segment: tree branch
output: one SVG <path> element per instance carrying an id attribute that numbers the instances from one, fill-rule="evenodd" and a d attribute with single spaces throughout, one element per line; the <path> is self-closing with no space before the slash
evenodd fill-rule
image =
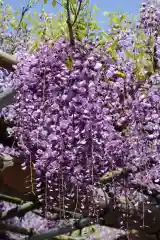
<path id="1" fill-rule="evenodd" d="M 17 64 L 17 60 L 14 56 L 9 54 L 2 51 L 0 51 L 0 67 L 6 68 L 8 70 L 13 70 L 13 65 L 16 65 Z"/>
<path id="2" fill-rule="evenodd" d="M 21 17 L 19 21 L 16 33 L 15 37 L 15 39 L 18 34 L 21 28 L 21 24 L 25 15 L 27 12 L 32 6 L 28 3 L 27 2 L 27 6 L 22 8 Z"/>
<path id="3" fill-rule="evenodd" d="M 0 232 L 9 231 L 15 233 L 26 235 L 32 235 L 33 233 L 33 229 L 27 229 L 23 227 L 19 227 L 12 225 L 4 223 L 0 223 Z"/>
<path id="4" fill-rule="evenodd" d="M 24 216 L 25 214 L 26 213 L 30 211 L 32 211 L 39 208 L 40 206 L 40 204 L 38 203 L 29 202 L 25 203 L 18 207 L 16 207 L 12 209 L 1 213 L 0 220 L 2 220 L 0 221 L 5 220 L 15 217 L 15 216 L 20 217 Z"/>
<path id="5" fill-rule="evenodd" d="M 14 103 L 15 101 L 15 97 L 14 99 L 16 92 L 17 91 L 15 91 L 11 88 L 7 88 L 1 93 L 0 94 L 0 110 L 5 107 L 9 105 Z"/>
<path id="6" fill-rule="evenodd" d="M 34 240 L 53 239 L 53 237 L 71 232 L 75 230 L 82 229 L 85 227 L 92 225 L 93 225 L 94 220 L 92 220 L 88 218 L 84 219 L 82 219 L 78 221 L 74 221 L 76 222 L 72 224 L 67 224 L 69 225 L 61 228 L 56 228 L 49 230 L 48 231 L 33 235 L 34 236 L 31 236 L 30 240 Z M 97 223 L 97 218 L 96 221 Z"/>
<path id="7" fill-rule="evenodd" d="M 13 167 L 15 165 L 19 165 L 19 166 L 23 163 L 23 159 L 18 158 L 14 156 L 1 152 L 0 153 L 0 171 L 2 171 L 6 168 L 9 167 Z"/>
<path id="8" fill-rule="evenodd" d="M 14 197 L 3 194 L 0 194 L 0 201 L 4 201 L 9 202 L 15 204 L 20 204 L 24 201 L 19 198 Z"/>
<path id="9" fill-rule="evenodd" d="M 72 28 L 76 22 L 80 12 L 82 4 L 82 0 L 79 0 L 79 4 L 77 12 L 75 16 L 75 18 L 72 24 Z"/>
<path id="10" fill-rule="evenodd" d="M 71 0 L 67 0 L 66 8 L 67 12 L 67 21 L 66 22 L 68 26 L 69 35 L 70 39 L 70 45 L 73 46 L 75 45 L 74 34 L 73 35 L 73 30 L 71 22 L 70 11 L 70 5 L 69 7 L 70 2 L 69 1 Z"/>
<path id="11" fill-rule="evenodd" d="M 27 5 L 26 6 L 22 8 L 21 15 L 19 22 L 17 27 L 15 36 L 13 38 L 13 42 L 15 40 L 18 34 L 21 29 L 21 25 L 25 15 L 29 10 L 30 9 L 31 9 L 33 5 L 32 1 L 28 0 Z M 12 48 L 12 51 L 13 53 L 16 47 L 15 46 Z"/>

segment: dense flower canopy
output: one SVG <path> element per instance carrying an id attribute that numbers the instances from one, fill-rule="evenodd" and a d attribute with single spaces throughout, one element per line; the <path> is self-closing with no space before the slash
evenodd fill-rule
<path id="1" fill-rule="evenodd" d="M 35 162 L 35 169 L 40 177 L 45 174 L 48 179 L 55 182 L 62 173 L 64 183 L 70 183 L 84 189 L 90 184 L 97 184 L 100 176 L 107 171 L 109 166 L 113 164 L 118 165 L 122 165 L 122 152 L 124 152 L 124 147 L 119 147 L 125 145 L 122 137 L 115 130 L 111 123 L 111 119 L 106 117 L 108 111 L 105 105 L 108 88 L 108 83 L 104 82 L 105 72 L 100 68 L 108 68 L 107 57 L 101 57 L 100 53 L 95 51 L 93 52 L 77 42 L 75 49 L 71 49 L 68 42 L 62 40 L 56 43 L 54 47 L 50 48 L 44 45 L 38 53 L 21 61 L 18 65 L 13 78 L 13 84 L 17 91 L 17 103 L 10 109 L 13 120 L 16 125 L 13 129 L 19 141 L 19 146 L 26 155 L 27 160 L 32 156 Z M 111 156 L 112 148 L 119 142 L 118 151 Z M 114 154 L 118 156 L 113 160 Z M 20 112 L 21 118 L 17 117 Z"/>
<path id="2" fill-rule="evenodd" d="M 84 199 L 79 203 L 77 211 L 81 211 L 84 207 L 88 190 L 90 185 L 99 186 L 99 180 L 105 173 L 122 168 L 132 169 L 129 178 L 131 184 L 143 181 L 144 184 L 151 184 L 153 176 L 153 170 L 159 162 L 159 134 L 160 130 L 159 115 L 159 102 L 160 98 L 159 83 L 159 76 L 155 75 L 146 81 L 139 82 L 133 74 L 132 64 L 129 63 L 122 67 L 119 67 L 111 61 L 107 55 L 79 42 L 76 42 L 75 48 L 71 48 L 67 40 L 61 39 L 52 47 L 43 44 L 38 52 L 32 55 L 25 54 L 17 66 L 14 74 L 12 83 L 17 92 L 17 103 L 9 108 L 9 116 L 12 116 L 15 125 L 13 131 L 18 140 L 18 145 L 25 156 L 25 166 L 32 159 L 37 173 L 37 193 L 43 188 L 43 182 L 47 180 L 48 190 L 48 201 L 56 205 L 63 199 L 66 209 L 69 200 L 72 199 L 75 205 L 78 198 Z M 117 182 L 117 194 L 123 193 L 123 183 Z M 146 166 L 145 171 L 141 173 L 137 172 L 140 165 Z M 145 179 L 146 173 L 150 175 L 150 178 Z M 43 194 L 39 194 L 39 199 L 44 198 Z M 157 180 L 159 172 L 154 176 Z M 92 211 L 94 207 L 91 203 L 90 207 Z M 112 192 L 112 183 L 109 188 Z M 59 192 L 61 196 L 58 198 Z"/>

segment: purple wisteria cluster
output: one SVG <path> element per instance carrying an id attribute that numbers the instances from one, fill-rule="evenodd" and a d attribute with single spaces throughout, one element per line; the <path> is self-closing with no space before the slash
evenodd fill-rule
<path id="1" fill-rule="evenodd" d="M 140 10 L 140 23 L 146 33 L 150 35 L 151 34 L 152 34 L 156 35 L 160 33 L 159 23 L 160 21 L 160 6 L 159 2 L 155 0 L 156 1 L 148 1 L 150 0 L 143 2 L 141 7 Z"/>
<path id="2" fill-rule="evenodd" d="M 137 144 L 142 147 L 138 148 L 140 150 L 136 165 L 142 164 L 146 163 L 147 167 L 143 174 L 139 172 L 137 175 L 137 180 L 135 177 L 134 181 L 142 182 L 148 185 L 148 188 L 156 188 L 159 192 L 159 171 L 160 149 L 160 103 L 159 105 L 160 99 L 160 81 L 159 74 L 155 74 L 150 77 L 146 82 L 143 87 L 140 88 L 136 95 L 135 104 L 133 111 L 135 122 L 132 128 L 132 135 L 137 136 Z M 137 156 L 137 146 L 135 149 L 135 153 Z M 148 177 L 144 176 L 146 171 L 147 176 Z"/>
<path id="3" fill-rule="evenodd" d="M 90 50 L 81 43 L 77 42 L 74 49 L 70 47 L 69 42 L 64 40 L 60 40 L 51 48 L 45 45 L 34 55 L 30 56 L 25 56 L 24 60 L 20 61 L 16 68 L 13 79 L 13 85 L 17 92 L 17 103 L 13 106 L 11 106 L 9 112 L 15 124 L 13 129 L 14 133 L 18 139 L 18 143 L 21 150 L 26 157 L 26 165 L 30 158 L 34 163 L 37 174 L 37 178 L 40 183 L 36 186 L 42 186 L 42 176 L 48 179 L 49 190 L 55 191 L 56 197 L 53 202 L 57 202 L 59 192 L 62 192 L 66 200 L 72 198 L 76 203 L 76 192 L 86 200 L 86 193 L 88 185 L 97 185 L 100 177 L 109 170 L 123 165 L 124 156 L 127 156 L 128 143 L 121 134 L 115 128 L 112 121 L 113 109 L 119 105 L 117 95 L 112 96 L 113 86 L 111 87 L 105 79 L 111 70 L 108 63 L 108 57 L 95 50 Z M 119 79 L 119 86 L 114 87 L 121 92 L 121 85 L 123 85 L 123 79 Z M 108 103 L 111 106 L 107 107 Z M 80 204 L 83 205 L 83 200 Z"/>

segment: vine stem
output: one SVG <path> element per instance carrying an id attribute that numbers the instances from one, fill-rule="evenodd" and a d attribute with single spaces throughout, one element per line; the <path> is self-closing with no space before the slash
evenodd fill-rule
<path id="1" fill-rule="evenodd" d="M 70 12 L 70 8 L 69 3 L 70 5 L 70 0 L 67 0 L 66 8 L 67 12 L 67 21 L 66 22 L 68 26 L 69 35 L 70 39 L 70 43 L 72 47 L 73 45 L 74 47 L 75 43 L 74 37 L 73 30 L 71 22 Z"/>

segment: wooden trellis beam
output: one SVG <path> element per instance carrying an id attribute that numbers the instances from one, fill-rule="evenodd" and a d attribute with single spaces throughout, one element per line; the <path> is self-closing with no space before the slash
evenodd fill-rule
<path id="1" fill-rule="evenodd" d="M 9 54 L 2 51 L 0 51 L 0 67 L 7 69 L 8 71 L 12 71 L 14 70 L 13 65 L 16 65 L 17 64 L 17 60 L 15 56 Z M 12 104 L 14 101 L 15 91 L 14 91 L 10 88 L 6 88 L 4 92 L 0 93 L 0 111 L 3 107 L 7 107 L 5 106 Z"/>
<path id="2" fill-rule="evenodd" d="M 15 56 L 9 54 L 2 51 L 0 51 L 0 67 L 2 67 L 8 70 L 13 70 L 13 65 L 16 65 L 17 64 L 17 60 Z"/>

